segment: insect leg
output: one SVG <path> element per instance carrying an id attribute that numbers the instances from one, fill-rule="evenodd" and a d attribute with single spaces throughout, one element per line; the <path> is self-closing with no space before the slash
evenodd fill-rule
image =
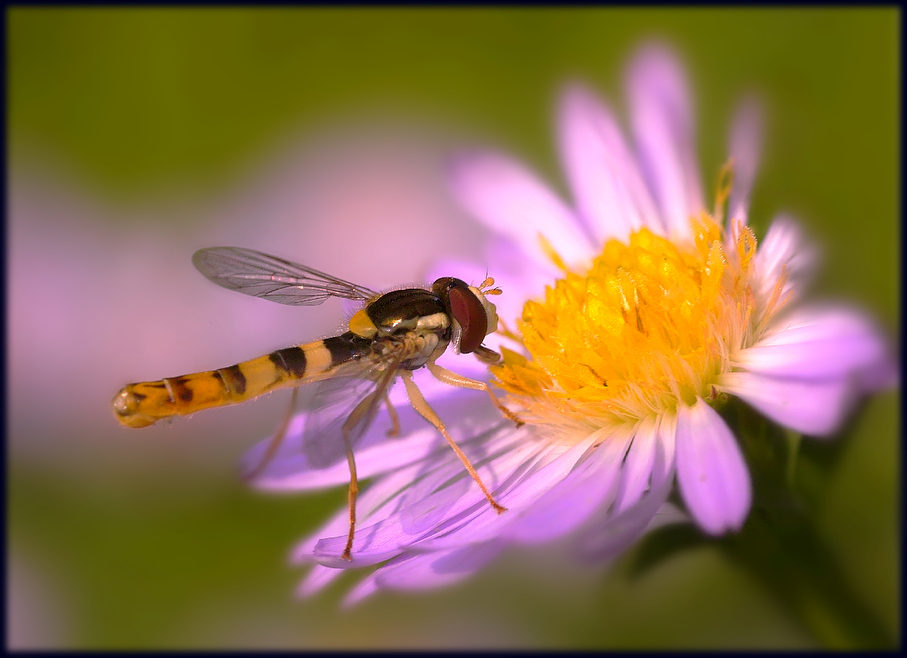
<path id="1" fill-rule="evenodd" d="M 467 457 L 448 433 L 443 422 L 436 414 L 426 401 L 413 380 L 411 371 L 402 371 L 402 375 L 408 396 L 413 407 L 418 413 L 435 426 L 448 442 L 471 476 L 477 484 L 495 511 L 499 513 L 506 511 L 493 497 L 484 484 Z"/>
<path id="2" fill-rule="evenodd" d="M 358 481 L 355 461 L 350 438 L 351 431 L 359 423 L 372 407 L 377 391 L 368 395 L 358 404 L 342 426 L 342 432 L 346 453 L 350 474 L 350 481 L 348 493 L 349 519 L 349 529 L 347 542 L 341 558 L 348 561 L 352 560 L 351 551 L 354 538 L 356 515 L 356 503 L 358 492 Z"/>
<path id="3" fill-rule="evenodd" d="M 283 441 L 292 418 L 299 388 L 293 388 L 289 407 L 281 426 L 276 434 L 269 444 L 262 459 L 257 466 L 242 476 L 243 480 L 247 482 L 251 481 L 258 477 L 275 456 L 280 445 Z"/>
<path id="4" fill-rule="evenodd" d="M 347 542 L 341 558 L 351 562 L 351 551 L 354 537 L 356 517 L 355 513 L 358 490 L 358 481 L 354 457 L 350 444 L 348 431 L 345 427 L 343 433 L 350 474 L 350 481 L 348 493 L 349 521 L 349 529 Z"/>
<path id="5" fill-rule="evenodd" d="M 480 345 L 473 353 L 480 361 L 488 365 L 495 365 L 501 362 L 502 358 L 500 354 L 486 347 Z"/>
<path id="6" fill-rule="evenodd" d="M 392 423 L 392 427 L 387 431 L 386 435 L 389 437 L 398 437 L 400 430 L 399 417 L 394 407 L 389 398 L 388 392 L 386 390 L 384 396 L 384 401 Z"/>
<path id="7" fill-rule="evenodd" d="M 352 449 L 352 441 L 363 434 L 374 418 L 379 404 L 382 399 L 389 403 L 388 397 L 388 391 L 394 380 L 402 355 L 397 355 L 384 371 L 377 383 L 377 387 L 359 402 L 342 425 L 342 431 L 348 464 L 350 472 L 350 482 L 348 495 L 349 511 L 349 530 L 347 543 L 340 558 L 350 561 L 356 521 L 356 503 L 358 492 L 358 481 L 354 456 Z"/>
<path id="8" fill-rule="evenodd" d="M 503 415 L 512 421 L 519 427 L 524 424 L 515 414 L 503 405 L 487 383 L 465 377 L 436 364 L 437 363 L 428 363 L 426 366 L 431 374 L 443 383 L 459 387 L 485 391 L 490 397 L 495 406 L 500 410 Z"/>

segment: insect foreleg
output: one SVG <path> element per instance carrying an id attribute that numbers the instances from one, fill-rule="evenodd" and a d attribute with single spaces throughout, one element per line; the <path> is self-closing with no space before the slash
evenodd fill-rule
<path id="1" fill-rule="evenodd" d="M 470 475 L 478 485 L 488 501 L 499 514 L 507 510 L 495 500 L 482 481 L 472 464 L 447 431 L 442 420 L 436 414 L 426 401 L 413 380 L 411 371 L 403 371 L 402 374 L 408 397 L 414 409 L 422 416 L 438 429 L 450 445 L 467 470 Z"/>
<path id="2" fill-rule="evenodd" d="M 503 405 L 487 383 L 480 381 L 471 379 L 456 373 L 434 363 L 428 363 L 426 366 L 431 374 L 441 382 L 454 386 L 485 391 L 490 397 L 495 406 L 500 410 L 503 415 L 515 423 L 517 427 L 523 426 L 523 422 L 511 411 Z"/>
<path id="3" fill-rule="evenodd" d="M 502 361 L 501 355 L 497 352 L 486 347 L 480 345 L 473 353 L 481 362 L 487 365 L 496 365 Z"/>

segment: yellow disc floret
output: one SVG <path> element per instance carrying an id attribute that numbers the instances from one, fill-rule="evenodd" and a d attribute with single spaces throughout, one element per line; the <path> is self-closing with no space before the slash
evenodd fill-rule
<path id="1" fill-rule="evenodd" d="M 696 398 L 713 399 L 712 383 L 718 374 L 729 370 L 729 356 L 745 345 L 752 344 L 777 302 L 776 295 L 767 303 L 758 303 L 751 284 L 756 241 L 749 228 L 738 227 L 735 240 L 727 245 L 721 226 L 705 213 L 693 220 L 693 239 L 678 243 L 643 229 L 631 235 L 628 243 L 610 240 L 585 274 L 571 272 L 546 290 L 544 300 L 527 302 L 517 325 L 530 358 L 506 349 L 502 365 L 491 368 L 499 383 L 525 411 L 519 415 L 527 421 L 550 426 L 593 429 L 607 425 L 633 423 L 649 415 L 675 411 L 679 403 L 692 404 Z"/>

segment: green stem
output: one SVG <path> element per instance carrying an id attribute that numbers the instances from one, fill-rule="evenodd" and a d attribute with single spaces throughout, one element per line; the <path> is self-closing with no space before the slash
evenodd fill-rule
<path id="1" fill-rule="evenodd" d="M 773 425 L 742 405 L 728 406 L 725 414 L 739 440 L 751 471 L 753 490 L 753 507 L 742 531 L 720 541 L 725 550 L 740 565 L 826 649 L 890 649 L 896 646 L 895 639 L 873 610 L 865 605 L 860 594 L 851 587 L 840 564 L 816 526 L 817 510 L 821 505 L 829 476 L 834 470 L 844 444 L 843 438 L 830 445 L 823 444 L 804 453 L 805 443 L 798 434 Z"/>
<path id="2" fill-rule="evenodd" d="M 871 609 L 864 604 L 859 594 L 850 587 L 839 564 L 827 547 L 808 516 L 791 507 L 773 509 L 770 517 L 765 510 L 754 510 L 742 532 L 721 542 L 730 556 L 756 579 L 780 605 L 801 622 L 822 647 L 830 649 L 892 649 L 897 645 L 885 626 Z"/>

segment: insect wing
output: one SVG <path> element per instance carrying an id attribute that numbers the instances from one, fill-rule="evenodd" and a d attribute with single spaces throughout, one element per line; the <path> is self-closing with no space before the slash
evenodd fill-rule
<path id="1" fill-rule="evenodd" d="M 302 447 L 308 462 L 315 468 L 326 468 L 345 458 L 346 452 L 345 431 L 351 448 L 362 438 L 374 420 L 384 400 L 396 378 L 397 363 L 382 371 L 374 370 L 338 376 L 318 383 L 312 402 L 312 410 L 308 413 L 302 435 Z"/>
<path id="2" fill-rule="evenodd" d="M 379 296 L 376 292 L 311 268 L 250 249 L 234 247 L 218 247 L 199 250 L 193 256 L 193 264 L 206 278 L 225 288 L 249 295 L 288 305 L 319 305 L 331 296 L 363 302 Z"/>

